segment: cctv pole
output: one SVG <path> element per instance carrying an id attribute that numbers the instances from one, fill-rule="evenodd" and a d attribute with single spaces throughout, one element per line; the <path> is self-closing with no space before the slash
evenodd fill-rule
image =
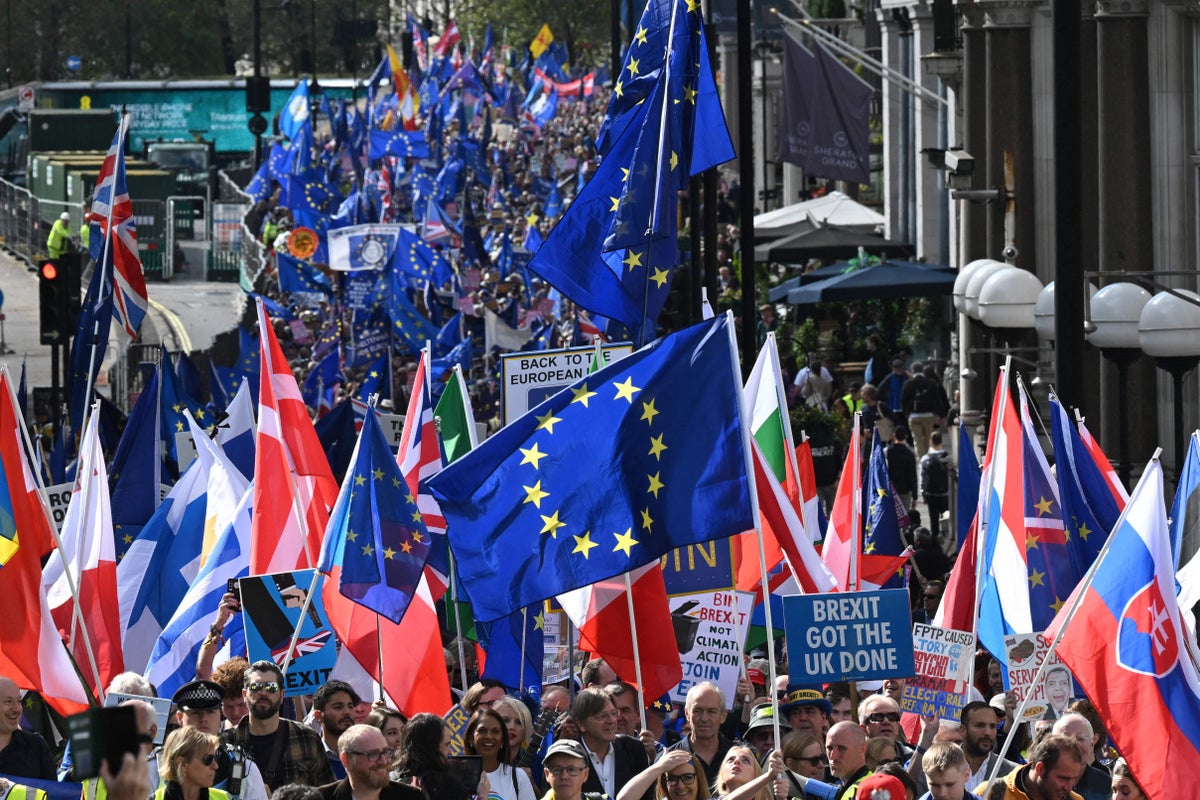
<path id="1" fill-rule="evenodd" d="M 1053 74 L 1054 78 L 1053 118 L 1054 122 L 1055 230 L 1055 389 L 1065 406 L 1082 406 L 1083 372 L 1085 286 L 1081 256 L 1082 228 L 1082 203 L 1078 191 L 1082 178 L 1082 159 L 1080 114 L 1080 0 L 1060 0 L 1052 5 Z"/>

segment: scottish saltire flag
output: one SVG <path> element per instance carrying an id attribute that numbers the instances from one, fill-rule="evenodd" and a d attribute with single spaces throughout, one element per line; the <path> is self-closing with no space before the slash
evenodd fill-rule
<path id="1" fill-rule="evenodd" d="M 1085 452 L 1082 459 L 1078 458 L 1082 445 L 1067 412 L 1055 394 L 1051 393 L 1049 397 L 1051 416 L 1051 432 L 1055 463 L 1055 475 L 1062 504 L 1062 517 L 1066 531 L 1066 539 L 1073 569 L 1078 577 L 1085 574 L 1098 555 L 1107 537 L 1108 531 L 1098 520 L 1091 507 L 1083 487 L 1084 475 L 1088 474 L 1093 481 L 1104 481 Z M 1112 503 L 1107 488 L 1101 484 L 1105 499 Z"/>
<path id="2" fill-rule="evenodd" d="M 176 484 L 128 548 L 117 569 L 118 593 L 120 598 L 123 641 L 129 668 L 140 671 L 146 666 L 156 641 L 181 603 L 198 571 L 205 530 L 207 476 L 198 464 L 194 463 Z"/>
<path id="3" fill-rule="evenodd" d="M 297 85 L 279 116 L 279 128 L 281 133 L 290 140 L 294 140 L 310 120 L 310 99 L 308 83 L 307 79 L 302 79 Z"/>
<path id="4" fill-rule="evenodd" d="M 249 576 L 252 488 L 245 492 L 234 512 L 234 520 L 219 537 L 208 560 L 188 588 L 155 644 L 144 674 L 158 689 L 162 695 L 173 694 L 184 684 L 195 678 L 198 653 L 226 590 L 229 579 Z M 246 644 L 241 615 L 236 615 L 226 624 L 223 634 L 231 653 L 245 653 Z"/>
<path id="5" fill-rule="evenodd" d="M 226 416 L 217 426 L 218 430 L 216 440 L 233 466 L 249 481 L 253 476 L 256 428 L 254 417 L 254 402 L 249 381 L 243 378 L 236 393 L 226 408 Z"/>
<path id="6" fill-rule="evenodd" d="M 980 488 L 982 475 L 974 443 L 965 426 L 960 421 L 959 430 L 957 508 L 957 549 L 961 551 L 970 529 L 976 518 L 976 511 L 979 504 Z"/>
<path id="7" fill-rule="evenodd" d="M 749 461 L 739 399 L 741 388 L 731 314 L 671 335 L 581 380 L 553 396 L 427 481 L 446 518 L 452 548 L 479 621 L 493 621 L 542 599 L 631 570 L 679 546 L 726 537 L 753 527 L 756 517 L 749 501 Z M 701 384 L 704 392 L 688 391 Z"/>
<path id="8" fill-rule="evenodd" d="M 510 689 L 517 692 L 529 691 L 540 695 L 544 652 L 544 627 L 545 617 L 544 604 L 539 603 L 515 612 L 504 618 L 488 623 L 478 623 L 476 629 L 480 644 L 487 655 L 480 678 L 497 680 Z"/>
<path id="9" fill-rule="evenodd" d="M 124 150 L 130 117 L 124 114 L 97 178 L 92 208 L 91 234 L 89 238 L 89 251 L 114 286 L 112 311 L 115 319 L 131 339 L 135 339 L 148 308 L 147 290 L 138 251 L 137 236 L 132 204 L 126 185 L 125 155 Z"/>
<path id="10" fill-rule="evenodd" d="M 337 562 L 341 564 L 339 590 L 342 595 L 378 613 L 395 623 L 399 623 L 418 587 L 429 551 L 431 537 L 391 451 L 376 414 L 368 413 L 364 422 L 353 463 L 345 478 L 326 533 L 319 570 L 331 573 Z"/>
<path id="11" fill-rule="evenodd" d="M 1089 581 L 1082 582 L 1046 634 L 1052 636 L 1062 631 L 1057 650 L 1104 720 L 1109 734 L 1148 797 L 1189 796 L 1194 790 L 1194 777 L 1200 770 L 1200 677 L 1188 649 L 1189 632 L 1184 628 L 1175 596 L 1175 570 L 1164 504 L 1162 464 L 1152 460 L 1130 498 L 1126 518 L 1112 533 L 1108 553 L 1097 563 Z"/>

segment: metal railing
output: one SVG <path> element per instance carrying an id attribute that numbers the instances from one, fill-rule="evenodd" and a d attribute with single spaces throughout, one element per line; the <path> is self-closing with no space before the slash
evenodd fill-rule
<path id="1" fill-rule="evenodd" d="M 80 205 L 58 201 L 45 201 L 33 196 L 31 192 L 24 188 L 0 179 L 0 243 L 17 257 L 30 265 L 46 254 L 46 241 L 52 224 L 64 211 L 82 213 Z"/>

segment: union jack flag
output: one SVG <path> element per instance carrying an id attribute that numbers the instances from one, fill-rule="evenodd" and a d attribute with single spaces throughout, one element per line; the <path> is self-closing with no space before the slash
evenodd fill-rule
<path id="1" fill-rule="evenodd" d="M 109 270 L 113 281 L 113 315 L 122 326 L 131 339 L 135 338 L 147 312 L 148 300 L 146 285 L 138 252 L 137 235 L 132 206 L 126 184 L 124 145 L 131 117 L 124 114 L 99 173 L 91 213 L 90 253 L 102 269 Z"/>
<path id="2" fill-rule="evenodd" d="M 429 351 L 422 349 L 402 431 L 397 460 L 410 492 L 415 498 L 424 523 L 431 534 L 446 534 L 446 522 L 439 505 L 424 483 L 445 465 L 437 429 L 434 420 L 434 409 L 429 372 Z M 426 563 L 425 574 L 436 597 L 440 597 L 448 585 L 449 579 L 434 563 Z"/>

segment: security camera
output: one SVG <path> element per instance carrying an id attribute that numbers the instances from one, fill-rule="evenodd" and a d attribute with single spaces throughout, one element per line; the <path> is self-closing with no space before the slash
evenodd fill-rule
<path id="1" fill-rule="evenodd" d="M 1007 261 L 1014 261 L 1019 255 L 1018 249 L 1014 246 L 1010 245 L 1003 248 L 1002 253 L 1003 258 Z"/>
<path id="2" fill-rule="evenodd" d="M 958 175 L 969 175 L 973 173 L 975 162 L 974 158 L 967 151 L 960 149 L 950 149 L 945 152 L 944 159 L 944 163 L 947 170 L 952 173 Z"/>

